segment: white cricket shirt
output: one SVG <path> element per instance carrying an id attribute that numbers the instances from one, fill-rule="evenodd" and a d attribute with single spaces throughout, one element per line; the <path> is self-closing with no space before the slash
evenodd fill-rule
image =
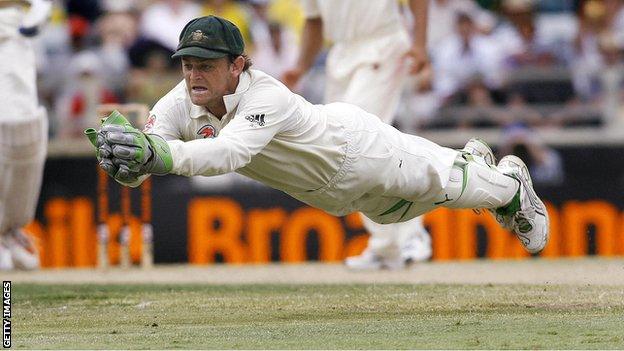
<path id="1" fill-rule="evenodd" d="M 400 57 L 410 49 L 410 38 L 399 11 L 399 3 L 395 0 L 376 0 L 372 1 L 356 0 L 303 0 L 302 4 L 306 18 L 312 18 L 321 17 L 323 24 L 323 37 L 333 42 L 326 63 L 326 73 L 329 79 L 328 84 L 348 85 L 357 68 L 365 68 L 382 63 L 394 66 L 403 64 Z M 334 96 L 328 95 L 329 101 L 336 101 Z M 369 89 L 375 89 L 375 85 L 371 85 Z M 396 75 L 402 76 L 403 72 Z M 340 101 L 344 101 L 340 95 Z"/>
<path id="2" fill-rule="evenodd" d="M 321 17 L 323 22 L 323 33 L 325 38 L 333 42 L 350 42 L 374 37 L 391 32 L 402 30 L 401 18 L 398 10 L 399 6 L 397 0 L 375 0 L 371 1 L 357 0 L 301 0 L 305 18 Z"/>
<path id="3" fill-rule="evenodd" d="M 188 176 L 197 175 L 211 176 L 234 171 L 286 192 L 315 190 L 323 186 L 336 174 L 344 158 L 344 150 L 346 143 L 343 127 L 340 123 L 328 119 L 323 105 L 313 105 L 290 91 L 280 82 L 260 71 L 251 70 L 242 73 L 235 93 L 224 96 L 227 113 L 220 121 L 206 109 L 192 104 L 184 80 L 156 104 L 150 114 L 148 132 L 161 135 L 169 142 L 174 162 L 172 173 Z"/>

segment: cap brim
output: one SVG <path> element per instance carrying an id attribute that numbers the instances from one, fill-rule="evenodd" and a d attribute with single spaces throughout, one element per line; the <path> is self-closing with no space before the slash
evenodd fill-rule
<path id="1" fill-rule="evenodd" d="M 218 58 L 224 57 L 228 55 L 228 53 L 221 51 L 215 51 L 200 47 L 186 47 L 176 51 L 171 57 L 174 58 L 186 56 L 190 56 L 209 59 Z"/>

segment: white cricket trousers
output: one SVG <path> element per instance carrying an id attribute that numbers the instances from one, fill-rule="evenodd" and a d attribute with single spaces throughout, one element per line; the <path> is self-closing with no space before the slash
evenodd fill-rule
<path id="1" fill-rule="evenodd" d="M 484 160 L 477 162 L 468 160 L 458 151 L 438 145 L 421 137 L 405 134 L 382 122 L 375 116 L 352 105 L 335 103 L 325 106 L 328 117 L 338 121 L 344 126 L 347 142 L 345 160 L 338 172 L 327 185 L 315 191 L 300 193 L 289 192 L 293 197 L 338 216 L 360 211 L 377 223 L 382 224 L 403 222 L 442 206 L 453 208 L 499 208 L 509 203 L 518 190 L 518 181 L 486 165 Z"/>

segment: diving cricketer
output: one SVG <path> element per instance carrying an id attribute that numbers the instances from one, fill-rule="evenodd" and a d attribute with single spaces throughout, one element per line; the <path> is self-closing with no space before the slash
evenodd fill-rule
<path id="1" fill-rule="evenodd" d="M 303 202 L 337 216 L 359 211 L 378 224 L 403 222 L 439 207 L 489 209 L 504 227 L 514 232 L 527 250 L 532 253 L 542 251 L 549 237 L 548 215 L 544 205 L 535 193 L 525 164 L 518 157 L 506 156 L 495 166 L 488 165 L 483 157 L 443 147 L 423 138 L 402 133 L 361 108 L 345 103 L 313 105 L 275 79 L 260 71 L 250 69 L 251 62 L 244 53 L 244 43 L 239 29 L 229 21 L 215 16 L 192 19 L 181 32 L 179 46 L 173 56 L 181 58 L 184 79 L 154 106 L 143 131 L 134 128 L 121 114 L 114 112 L 98 128 L 84 131 L 96 147 L 99 165 L 119 183 L 136 187 L 150 174 L 162 175 L 167 174 L 211 176 L 235 171 L 286 193 Z"/>

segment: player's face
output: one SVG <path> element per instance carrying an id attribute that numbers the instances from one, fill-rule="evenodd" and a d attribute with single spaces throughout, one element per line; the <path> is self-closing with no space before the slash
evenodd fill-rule
<path id="1" fill-rule="evenodd" d="M 232 69 L 232 65 L 227 57 L 215 59 L 206 59 L 194 57 L 182 57 L 182 68 L 184 77 L 192 103 L 199 106 L 204 106 L 211 110 L 216 106 L 223 105 L 223 96 L 234 92 L 236 88 L 238 75 Z"/>

